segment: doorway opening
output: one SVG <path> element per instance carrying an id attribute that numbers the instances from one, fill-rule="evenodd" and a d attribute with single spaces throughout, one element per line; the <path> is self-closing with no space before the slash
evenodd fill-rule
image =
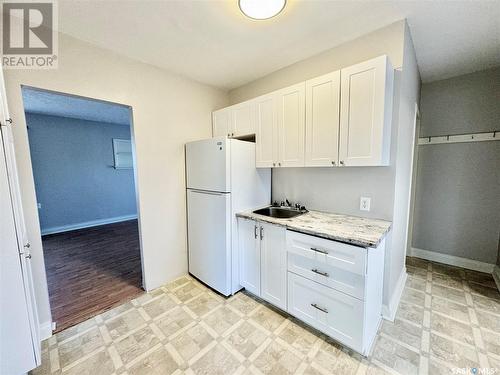
<path id="1" fill-rule="evenodd" d="M 137 186 L 133 131 L 132 110 L 130 106 L 36 88 L 23 86 L 22 91 L 35 187 L 52 316 L 57 332 L 79 323 L 134 298 L 143 292 L 142 252 L 140 242 L 140 219 L 137 196 Z"/>

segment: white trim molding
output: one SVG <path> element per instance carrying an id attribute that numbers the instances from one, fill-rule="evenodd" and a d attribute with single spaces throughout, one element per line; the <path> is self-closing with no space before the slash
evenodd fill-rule
<path id="1" fill-rule="evenodd" d="M 108 224 L 126 221 L 135 219 L 139 218 L 137 214 L 132 215 L 128 215 L 90 221 L 79 223 L 61 226 L 48 228 L 41 230 L 41 234 L 44 235 L 59 233 L 80 229 L 86 228 Z"/>
<path id="2" fill-rule="evenodd" d="M 404 267 L 400 275 L 393 293 L 391 297 L 388 305 L 383 304 L 382 309 L 382 317 L 386 320 L 393 322 L 395 318 L 397 311 L 405 285 L 407 278 L 406 267 Z"/>
<path id="3" fill-rule="evenodd" d="M 500 267 L 499 265 L 495 265 L 494 269 L 492 274 L 494 279 L 497 286 L 497 288 L 500 292 Z"/>
<path id="4" fill-rule="evenodd" d="M 494 264 L 487 263 L 475 260 L 454 256 L 433 251 L 425 250 L 416 248 L 412 248 L 412 256 L 436 262 L 445 264 L 464 268 L 481 272 L 492 273 L 495 266 Z"/>
<path id="5" fill-rule="evenodd" d="M 49 321 L 47 322 L 40 323 L 39 331 L 40 335 L 40 341 L 42 341 L 52 336 L 53 326 L 53 322 Z"/>

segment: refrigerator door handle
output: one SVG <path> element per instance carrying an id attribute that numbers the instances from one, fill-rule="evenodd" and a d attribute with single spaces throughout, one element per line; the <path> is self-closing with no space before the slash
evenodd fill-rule
<path id="1" fill-rule="evenodd" d="M 217 195 L 218 196 L 223 195 L 228 193 L 220 192 L 208 191 L 204 190 L 194 189 L 188 189 L 194 193 L 203 194 Z"/>

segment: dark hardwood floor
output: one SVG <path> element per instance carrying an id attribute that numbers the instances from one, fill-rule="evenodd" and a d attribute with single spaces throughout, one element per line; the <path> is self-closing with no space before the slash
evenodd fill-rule
<path id="1" fill-rule="evenodd" d="M 56 328 L 57 332 L 90 318 L 133 298 L 142 293 L 142 278 L 138 226 L 137 220 L 128 221 L 56 234 L 48 235 L 42 237 L 52 315 L 53 321 L 57 322 Z"/>

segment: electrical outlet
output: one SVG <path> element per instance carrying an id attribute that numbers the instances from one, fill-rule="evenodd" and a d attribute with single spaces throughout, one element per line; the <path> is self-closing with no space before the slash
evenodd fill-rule
<path id="1" fill-rule="evenodd" d="M 37 208 L 39 209 L 43 208 L 42 207 L 41 203 L 37 203 Z"/>
<path id="2" fill-rule="evenodd" d="M 360 200 L 360 210 L 363 211 L 370 211 L 371 198 L 367 197 L 361 197 Z"/>

